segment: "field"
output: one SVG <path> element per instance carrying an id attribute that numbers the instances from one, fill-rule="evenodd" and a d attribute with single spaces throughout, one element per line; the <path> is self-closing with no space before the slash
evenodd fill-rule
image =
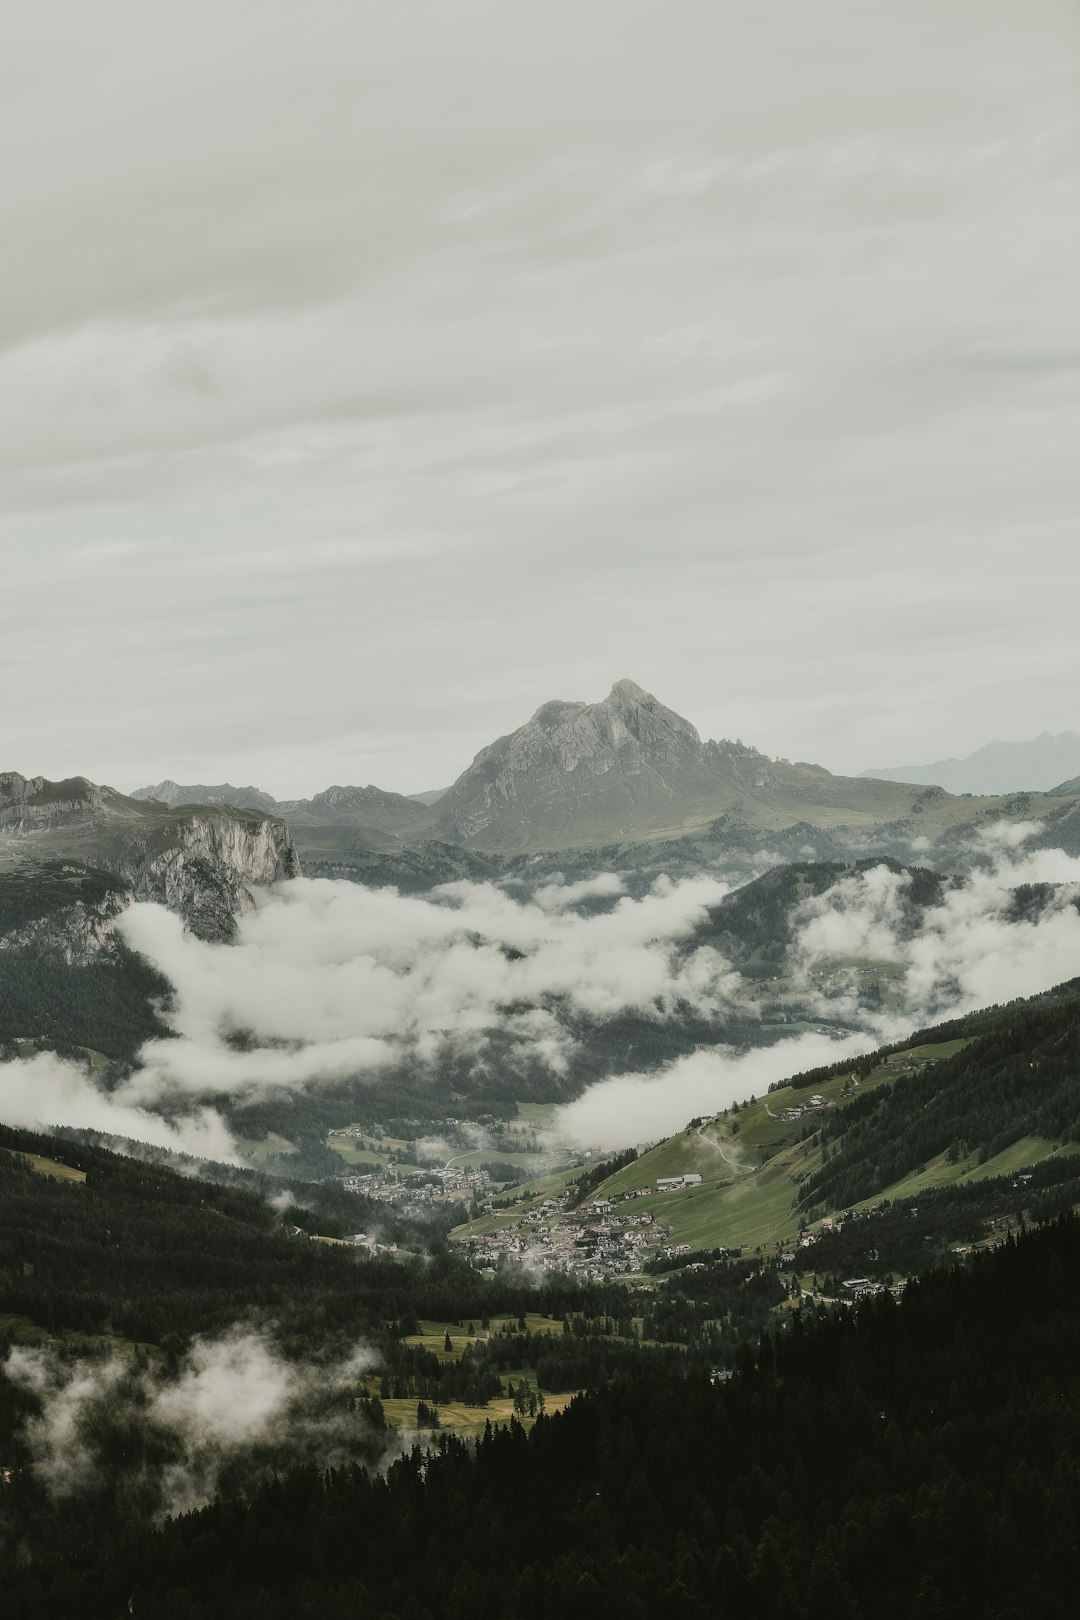
<path id="1" fill-rule="evenodd" d="M 84 1350 L 106 1350 L 125 1360 L 132 1361 L 138 1353 L 145 1361 L 155 1362 L 164 1360 L 163 1352 L 155 1345 L 147 1343 L 136 1343 L 128 1339 L 112 1335 L 95 1335 L 67 1329 L 55 1335 L 28 1316 L 0 1312 L 0 1338 L 10 1335 L 13 1342 L 22 1345 L 38 1346 L 62 1344 Z"/>
<path id="2" fill-rule="evenodd" d="M 85 1172 L 66 1165 L 61 1161 L 30 1153 L 13 1154 L 13 1156 L 20 1158 L 38 1173 L 53 1178 L 81 1184 L 87 1180 Z M 5 1152 L 13 1152 L 8 1149 L 0 1149 Z"/>
<path id="3" fill-rule="evenodd" d="M 492 1398 L 486 1406 L 469 1405 L 462 1402 L 424 1403 L 438 1412 L 440 1424 L 439 1432 L 449 1432 L 463 1438 L 475 1438 L 483 1434 L 486 1424 L 508 1426 L 513 1419 L 529 1430 L 537 1420 L 514 1412 L 513 1400 Z M 381 1401 L 386 1421 L 405 1431 L 415 1428 L 417 1413 L 416 1400 L 388 1398 Z M 563 1410 L 575 1397 L 576 1392 L 544 1394 L 545 1412 L 550 1413 Z"/>

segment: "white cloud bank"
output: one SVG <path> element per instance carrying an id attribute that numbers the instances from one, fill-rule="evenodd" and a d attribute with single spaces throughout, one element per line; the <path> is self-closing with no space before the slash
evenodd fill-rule
<path id="1" fill-rule="evenodd" d="M 172 983 L 171 1038 L 147 1042 L 131 1080 L 105 1095 L 82 1069 L 48 1055 L 0 1067 L 0 1116 L 13 1124 L 83 1126 L 221 1160 L 233 1155 L 231 1134 L 208 1102 L 217 1097 L 233 1102 L 408 1066 L 421 1069 L 446 1052 L 482 1057 L 496 1031 L 501 1061 L 539 1060 L 555 1073 L 572 1075 L 575 1018 L 602 1022 L 630 1012 L 668 1020 L 688 1006 L 704 1017 L 754 1008 L 739 974 L 715 948 L 694 944 L 694 934 L 727 889 L 711 878 L 659 883 L 635 901 L 611 873 L 580 884 L 549 884 L 525 901 L 492 886 L 456 882 L 422 898 L 326 880 L 293 880 L 264 893 L 229 947 L 200 941 L 163 907 L 137 904 L 121 917 L 117 928 Z M 653 1139 L 793 1073 L 894 1040 L 943 1017 L 1040 991 L 1080 973 L 1080 861 L 1057 850 L 1023 850 L 1036 826 L 985 830 L 978 851 L 984 863 L 919 914 L 910 904 L 912 879 L 883 865 L 847 875 L 796 912 L 788 965 L 794 989 L 812 1018 L 856 1026 L 842 1041 L 814 1031 L 741 1055 L 718 1046 L 698 1051 L 657 1072 L 611 1077 L 560 1110 L 554 1129 L 563 1141 L 612 1147 Z M 892 1011 L 868 1010 L 859 1000 L 859 969 L 889 965 L 896 993 Z M 1055 886 L 1043 907 L 1017 920 L 1012 890 L 1025 883 Z M 584 916 L 574 907 L 599 898 L 608 909 Z"/>
<path id="2" fill-rule="evenodd" d="M 727 889 L 711 877 L 658 885 L 640 901 L 622 895 L 619 880 L 609 875 L 588 885 L 546 886 L 534 901 L 518 901 L 492 886 L 456 882 L 422 898 L 335 881 L 296 879 L 264 893 L 255 912 L 241 919 L 235 945 L 210 945 L 185 932 L 177 916 L 155 905 L 134 905 L 117 924 L 126 942 L 153 963 L 174 987 L 174 1008 L 166 1015 L 177 1036 L 145 1044 L 139 1070 L 120 1095 L 135 1107 L 185 1095 L 240 1098 L 387 1069 L 406 1059 L 424 1064 L 443 1050 L 480 1051 L 494 1029 L 510 1036 L 516 1050 L 564 1071 L 573 1047 L 565 1015 L 605 1020 L 632 1010 L 664 1019 L 685 1003 L 704 1015 L 717 1012 L 739 993 L 739 976 L 711 946 L 685 950 L 686 942 Z M 570 908 L 575 901 L 597 894 L 615 901 L 609 910 L 585 917 Z"/>

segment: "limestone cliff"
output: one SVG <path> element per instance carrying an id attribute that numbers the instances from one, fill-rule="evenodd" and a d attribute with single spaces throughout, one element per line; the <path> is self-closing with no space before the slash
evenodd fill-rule
<path id="1" fill-rule="evenodd" d="M 235 918 L 254 904 L 250 889 L 300 874 L 300 862 L 286 823 L 256 810 L 223 805 L 171 810 L 158 801 L 137 801 L 78 777 L 57 783 L 5 773 L 0 774 L 0 870 L 17 871 L 66 858 L 119 879 L 127 899 L 158 901 L 179 913 L 196 934 L 206 938 L 227 940 L 235 932 Z"/>

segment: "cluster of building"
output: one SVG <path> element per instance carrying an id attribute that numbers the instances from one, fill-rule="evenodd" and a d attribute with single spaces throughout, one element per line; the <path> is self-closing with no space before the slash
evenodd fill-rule
<path id="1" fill-rule="evenodd" d="M 487 1172 L 469 1168 L 432 1169 L 421 1173 L 403 1174 L 393 1165 L 382 1169 L 344 1177 L 342 1183 L 346 1191 L 360 1194 L 377 1201 L 412 1207 L 439 1202 L 461 1201 L 488 1195 L 492 1184 Z"/>
<path id="2" fill-rule="evenodd" d="M 638 1213 L 628 1207 L 641 1197 L 650 1196 L 652 1189 L 645 1186 L 574 1209 L 566 1209 L 570 1197 L 566 1192 L 549 1198 L 523 1213 L 515 1223 L 489 1234 L 460 1239 L 462 1250 L 478 1268 L 494 1268 L 503 1259 L 519 1260 L 546 1271 L 560 1271 L 594 1280 L 640 1272 L 647 1258 L 679 1258 L 692 1252 L 689 1244 L 672 1244 L 670 1230 L 649 1211 Z M 672 1186 L 697 1185 L 701 1177 L 667 1178 Z"/>
<path id="3" fill-rule="evenodd" d="M 815 1094 L 805 1103 L 797 1104 L 782 1111 L 777 1117 L 784 1122 L 793 1123 L 797 1122 L 808 1114 L 829 1106 L 827 1099 L 819 1094 Z"/>

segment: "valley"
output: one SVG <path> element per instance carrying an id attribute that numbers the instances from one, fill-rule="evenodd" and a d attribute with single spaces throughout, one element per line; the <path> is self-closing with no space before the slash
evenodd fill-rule
<path id="1" fill-rule="evenodd" d="M 976 800 L 900 784 L 850 781 L 711 742 L 630 682 L 620 682 L 603 705 L 548 705 L 427 805 L 375 789 L 336 789 L 284 805 L 255 789 L 206 788 L 195 805 L 170 781 L 131 799 L 87 783 L 6 777 L 0 871 L 0 1562 L 12 1591 L 71 1608 L 88 1578 L 116 1593 L 170 1526 L 238 1504 L 258 1519 L 272 1480 L 403 1479 L 421 1456 L 425 1489 L 459 1455 L 481 1471 L 493 1446 L 545 1446 L 634 1389 L 633 1412 L 704 1384 L 713 1403 L 833 1332 L 864 1336 L 878 1313 L 918 1311 L 923 1287 L 953 1289 L 1080 1211 L 1080 882 L 1074 869 L 1077 799 L 1063 793 Z M 91 1550 L 118 1493 L 129 1504 L 120 1567 Z M 78 1479 L 50 1436 L 70 1408 Z M 69 1547 L 58 1542 L 51 1505 L 59 1490 L 77 1530 Z M 222 1440 L 197 1415 L 225 1400 L 232 1414 Z"/>

